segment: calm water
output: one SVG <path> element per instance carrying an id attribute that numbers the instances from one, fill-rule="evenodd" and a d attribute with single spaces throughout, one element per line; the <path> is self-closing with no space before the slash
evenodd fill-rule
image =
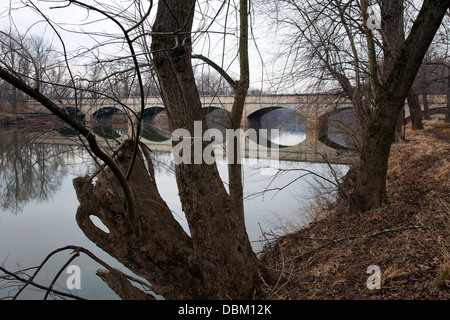
<path id="1" fill-rule="evenodd" d="M 49 253 L 58 248 L 68 245 L 83 246 L 111 265 L 127 273 L 132 274 L 127 269 L 87 239 L 77 225 L 75 219 L 78 202 L 72 184 L 72 178 L 92 172 L 96 169 L 87 152 L 80 147 L 58 144 L 40 144 L 31 139 L 29 132 L 10 132 L 0 134 L 0 265 L 11 271 L 22 270 L 39 265 Z M 300 169 L 306 169 L 329 178 L 331 174 L 325 164 L 297 162 L 282 162 L 278 165 L 282 170 L 275 176 L 261 176 L 260 169 L 268 164 L 264 161 L 259 161 L 255 164 L 246 163 L 243 167 L 244 173 L 245 206 L 247 230 L 254 249 L 258 252 L 264 244 L 263 231 L 269 239 L 271 234 L 281 234 L 307 224 L 309 217 L 308 205 L 320 183 L 311 175 L 301 178 L 306 173 Z M 170 153 L 153 153 L 153 157 L 159 191 L 182 226 L 188 231 L 179 200 Z M 72 290 L 72 293 L 88 299 L 115 299 L 119 298 L 95 274 L 96 270 L 102 267 L 82 254 L 72 262 L 81 268 L 81 290 Z M 45 266 L 34 281 L 47 286 L 56 274 L 70 257 L 69 252 L 65 251 L 54 256 Z M 6 299 L 17 292 L 17 284 L 0 279 L 0 299 Z M 21 294 L 21 299 L 42 299 L 45 293 L 30 287 Z M 66 291 L 66 281 L 69 275 L 63 271 L 54 288 Z M 226 184 L 227 178 L 226 163 L 219 160 L 219 171 Z M 333 165 L 340 176 L 348 169 L 345 165 Z M 34 270 L 28 270 L 27 274 L 32 274 Z"/>

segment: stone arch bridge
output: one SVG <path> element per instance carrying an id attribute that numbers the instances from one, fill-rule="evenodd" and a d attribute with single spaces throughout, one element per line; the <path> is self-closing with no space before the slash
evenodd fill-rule
<path id="1" fill-rule="evenodd" d="M 348 163 L 353 158 L 352 154 L 361 142 L 362 137 L 350 100 L 338 95 L 314 94 L 304 94 L 300 95 L 251 95 L 247 97 L 241 127 L 246 128 L 277 128 L 283 131 L 304 133 L 304 139 L 300 143 L 280 148 L 280 158 L 303 161 L 320 161 L 326 158 L 341 159 L 334 162 Z M 78 107 L 75 108 L 73 99 L 58 100 L 58 104 L 72 116 L 87 123 L 110 123 L 115 127 L 122 128 L 122 133 L 128 129 L 128 120 L 127 113 L 131 110 L 136 113 L 140 113 L 140 102 L 138 98 L 130 98 L 121 100 L 122 105 L 110 99 L 98 99 L 86 98 L 78 100 Z M 145 101 L 144 122 L 148 124 L 164 137 L 164 132 L 167 138 L 155 139 L 143 137 L 145 141 L 153 145 L 154 150 L 167 150 L 170 146 L 170 132 L 168 132 L 167 113 L 160 97 L 149 96 Z M 233 104 L 234 96 L 201 96 L 203 110 L 209 127 L 224 128 Z M 446 104 L 446 96 L 428 96 L 430 111 L 443 109 Z M 23 112 L 45 112 L 46 110 L 31 98 L 26 104 Z M 407 117 L 409 117 L 409 109 L 405 108 Z"/>

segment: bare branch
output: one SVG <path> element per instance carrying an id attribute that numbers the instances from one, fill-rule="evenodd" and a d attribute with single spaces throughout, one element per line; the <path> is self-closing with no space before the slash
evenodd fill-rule
<path id="1" fill-rule="evenodd" d="M 203 61 L 206 63 L 219 73 L 230 85 L 233 89 L 236 89 L 237 85 L 237 81 L 233 80 L 231 76 L 221 67 L 213 61 L 205 56 L 200 54 L 194 54 L 193 53 L 192 58 L 198 59 Z"/>

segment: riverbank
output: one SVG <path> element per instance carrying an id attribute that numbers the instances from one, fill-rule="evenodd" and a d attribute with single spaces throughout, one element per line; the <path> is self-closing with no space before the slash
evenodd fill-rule
<path id="1" fill-rule="evenodd" d="M 336 203 L 329 204 L 326 208 L 316 208 L 316 216 L 312 223 L 300 230 L 277 239 L 266 246 L 261 257 L 266 264 L 281 275 L 279 282 L 271 287 L 264 285 L 260 288 L 260 299 L 445 299 L 450 299 L 450 158 L 450 129 L 448 125 L 428 122 L 423 130 L 406 132 L 406 141 L 393 146 L 389 163 L 388 182 L 389 204 L 377 210 L 359 214 L 350 214 Z"/>
<path id="2" fill-rule="evenodd" d="M 16 129 L 25 128 L 29 128 L 31 129 L 36 128 L 41 129 L 47 127 L 52 128 L 56 128 L 63 127 L 64 123 L 55 116 L 51 115 L 39 114 L 20 114 L 0 113 L 0 126 L 6 128 L 11 127 Z"/>

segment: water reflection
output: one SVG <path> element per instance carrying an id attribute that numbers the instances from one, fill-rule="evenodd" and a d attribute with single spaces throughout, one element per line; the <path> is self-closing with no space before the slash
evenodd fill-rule
<path id="1" fill-rule="evenodd" d="M 26 204 L 33 200 L 50 201 L 59 188 L 64 177 L 71 173 L 72 177 L 84 175 L 95 171 L 96 165 L 82 145 L 74 144 L 76 133 L 69 129 L 56 130 L 62 137 L 71 138 L 72 144 L 62 144 L 60 139 L 51 144 L 37 143 L 33 140 L 37 137 L 42 138 L 45 133 L 20 131 L 13 131 L 1 133 L 0 144 L 0 206 L 2 210 L 16 214 L 21 211 Z M 161 179 L 157 181 L 161 193 L 175 199 L 172 203 L 178 216 L 182 216 L 181 207 L 177 202 L 178 200 L 176 190 L 174 163 L 172 154 L 167 152 L 151 152 L 155 172 Z M 243 161 L 246 190 L 246 194 L 259 193 L 267 187 L 263 184 L 259 184 L 260 178 L 261 169 L 271 164 L 262 160 L 247 160 Z M 294 162 L 280 161 L 280 169 L 305 167 L 304 166 L 314 167 L 325 175 L 329 175 L 327 165 Z M 221 176 L 226 186 L 228 177 L 227 173 L 226 158 L 217 156 L 216 159 Z M 272 178 L 265 179 L 267 184 L 272 186 L 281 185 L 296 177 L 295 170 L 292 174 L 288 174 L 286 179 L 277 176 L 277 181 L 268 181 Z M 144 128 L 144 137 L 148 138 L 149 133 L 148 128 Z M 266 137 L 258 135 L 259 142 Z M 266 145 L 270 146 L 274 142 L 268 141 Z M 274 210 L 279 203 L 274 202 Z M 259 206 L 255 201 L 252 206 Z M 346 166 L 334 166 L 337 167 L 346 168 Z M 276 141 L 277 136 L 271 138 Z M 74 172 L 75 165 L 79 165 Z M 258 181 L 257 185 L 253 181 Z M 270 195 L 270 191 L 265 193 Z M 253 212 L 252 207 L 249 212 Z M 55 133 L 46 133 L 50 135 Z"/>
<path id="2" fill-rule="evenodd" d="M 0 133 L 0 213 L 14 213 L 15 215 L 0 214 L 0 259 L 10 261 L 10 269 L 14 270 L 17 260 L 27 267 L 39 264 L 46 255 L 56 248 L 70 244 L 82 246 L 90 250 L 113 266 L 124 269 L 115 259 L 105 257 L 106 253 L 101 250 L 82 233 L 75 220 L 75 214 L 79 204 L 72 185 L 72 178 L 95 172 L 95 165 L 81 146 L 71 145 L 38 143 L 36 137 L 42 137 L 42 133 L 19 132 L 10 130 Z M 247 164 L 243 165 L 246 202 L 245 206 L 247 230 L 255 251 L 259 251 L 264 243 L 261 229 L 265 231 L 273 230 L 281 233 L 287 230 L 278 228 L 297 219 L 296 228 L 307 222 L 302 210 L 308 203 L 308 198 L 313 195 L 307 192 L 315 179 L 303 179 L 285 188 L 292 181 L 302 175 L 298 170 L 304 168 L 330 177 L 326 164 L 318 164 L 281 161 L 280 168 L 284 171 L 276 177 L 262 177 L 259 170 L 267 164 L 263 160 L 255 164 Z M 174 164 L 170 153 L 152 152 L 152 156 L 157 184 L 161 195 L 182 227 L 188 232 L 186 220 L 182 211 L 174 174 Z M 83 271 L 83 290 L 79 292 L 80 296 L 92 299 L 115 298 L 115 294 L 94 275 L 99 266 L 89 260 L 77 261 Z M 220 159 L 218 165 L 220 175 L 227 186 L 227 166 L 225 161 Z M 48 273 L 48 278 L 52 278 L 65 262 L 62 257 Z M 346 166 L 335 166 L 344 173 Z M 32 297 L 41 298 L 33 293 L 27 293 Z M 62 276 L 62 287 L 66 278 Z M 4 296 L 0 287 L 0 298 Z"/>
<path id="3" fill-rule="evenodd" d="M 162 142 L 167 141 L 171 139 L 171 135 L 169 131 L 164 129 L 162 129 L 154 125 L 144 123 L 142 130 L 142 134 L 141 134 L 143 138 L 149 141 L 156 142 Z"/>
<path id="4" fill-rule="evenodd" d="M 77 150 L 74 146 L 32 143 L 33 135 L 27 132 L 21 132 L 15 131 L 8 134 L 2 133 L 0 141 L 0 207 L 4 210 L 17 214 L 26 204 L 32 200 L 46 201 L 50 200 L 60 186 L 63 178 L 70 170 L 68 165 L 77 158 L 76 154 Z"/>

